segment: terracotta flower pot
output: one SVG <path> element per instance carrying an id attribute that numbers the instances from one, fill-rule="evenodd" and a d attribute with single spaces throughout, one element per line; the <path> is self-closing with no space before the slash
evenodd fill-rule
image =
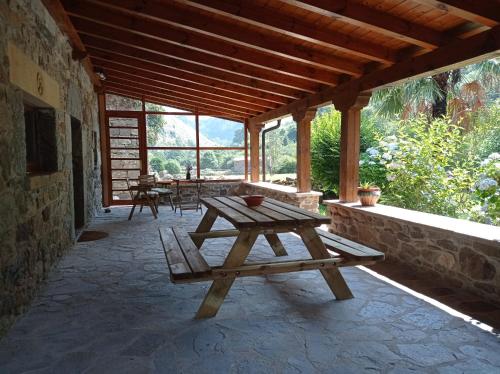
<path id="1" fill-rule="evenodd" d="M 358 196 L 362 206 L 375 206 L 375 205 L 379 199 L 381 194 L 381 192 L 380 188 L 376 187 L 364 188 L 359 187 L 358 190 Z"/>

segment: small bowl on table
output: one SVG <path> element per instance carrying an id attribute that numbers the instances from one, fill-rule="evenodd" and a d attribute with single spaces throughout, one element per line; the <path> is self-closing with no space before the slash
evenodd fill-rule
<path id="1" fill-rule="evenodd" d="M 260 205 L 261 205 L 264 200 L 265 197 L 262 195 L 244 195 L 246 196 L 241 196 L 242 198 L 245 202 L 248 207 L 256 207 Z"/>

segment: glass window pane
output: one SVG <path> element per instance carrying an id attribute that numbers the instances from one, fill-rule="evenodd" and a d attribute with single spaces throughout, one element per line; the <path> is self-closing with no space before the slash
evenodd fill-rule
<path id="1" fill-rule="evenodd" d="M 294 184 L 296 177 L 296 159 L 297 153 L 296 134 L 297 128 L 290 116 L 282 120 L 280 127 L 266 133 L 266 173 L 265 180 L 282 184 Z M 266 128 L 276 125 L 276 121 L 266 125 Z"/>
<path id="2" fill-rule="evenodd" d="M 200 140 L 200 146 L 205 147 L 214 147 L 218 146 L 229 147 L 244 147 L 244 126 L 242 123 L 209 116 L 199 116 Z"/>
<path id="3" fill-rule="evenodd" d="M 191 178 L 196 178 L 196 172 L 197 168 L 196 163 L 196 151 L 192 150 L 148 150 L 148 174 L 156 174 L 158 180 L 162 180 L 176 178 L 184 179 L 186 176 L 187 168 L 191 165 Z"/>
<path id="4" fill-rule="evenodd" d="M 142 111 L 142 101 L 117 95 L 111 94 L 106 94 L 106 110 L 129 111 Z"/>
<path id="5" fill-rule="evenodd" d="M 157 104 L 146 102 L 145 105 L 145 111 L 162 112 L 189 112 L 189 111 L 164 105 Z"/>
<path id="6" fill-rule="evenodd" d="M 147 144 L 151 147 L 196 147 L 196 123 L 195 116 L 187 115 L 171 115 L 149 114 L 146 116 L 147 134 Z"/>
<path id="7" fill-rule="evenodd" d="M 244 150 L 208 150 L 206 151 L 200 151 L 200 174 L 202 178 L 211 179 L 243 179 L 245 171 L 244 156 Z"/>

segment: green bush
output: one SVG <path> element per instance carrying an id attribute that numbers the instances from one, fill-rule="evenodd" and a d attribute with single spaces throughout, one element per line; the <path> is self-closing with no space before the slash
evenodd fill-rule
<path id="1" fill-rule="evenodd" d="M 214 152 L 211 151 L 207 151 L 202 154 L 200 162 L 201 164 L 201 169 L 217 169 L 219 165 L 218 159 L 214 153 Z"/>
<path id="2" fill-rule="evenodd" d="M 277 174 L 286 174 L 295 173 L 296 171 L 296 159 L 291 156 L 285 155 L 278 159 L 278 165 L 275 170 Z"/>
<path id="3" fill-rule="evenodd" d="M 471 210 L 470 218 L 476 221 L 489 224 L 500 225 L 500 153 L 492 153 L 485 160 L 481 162 L 478 174 L 478 177 L 473 187 L 473 191 L 477 202 L 477 205 Z"/>
<path id="4" fill-rule="evenodd" d="M 165 170 L 170 174 L 174 175 L 176 174 L 180 174 L 181 170 L 180 162 L 174 159 L 172 159 L 166 161 L 163 166 L 164 170 Z"/>
<path id="5" fill-rule="evenodd" d="M 150 161 L 150 166 L 153 171 L 158 172 L 162 171 L 163 169 L 163 163 L 162 159 L 157 157 L 153 157 Z"/>

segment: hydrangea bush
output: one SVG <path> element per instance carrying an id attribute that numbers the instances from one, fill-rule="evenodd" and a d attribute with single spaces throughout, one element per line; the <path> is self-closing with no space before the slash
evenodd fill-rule
<path id="1" fill-rule="evenodd" d="M 486 159 L 481 162 L 478 174 L 478 177 L 472 189 L 476 198 L 477 204 L 473 208 L 471 214 L 471 218 L 477 221 L 490 224 L 500 225 L 500 153 L 491 153 Z"/>

